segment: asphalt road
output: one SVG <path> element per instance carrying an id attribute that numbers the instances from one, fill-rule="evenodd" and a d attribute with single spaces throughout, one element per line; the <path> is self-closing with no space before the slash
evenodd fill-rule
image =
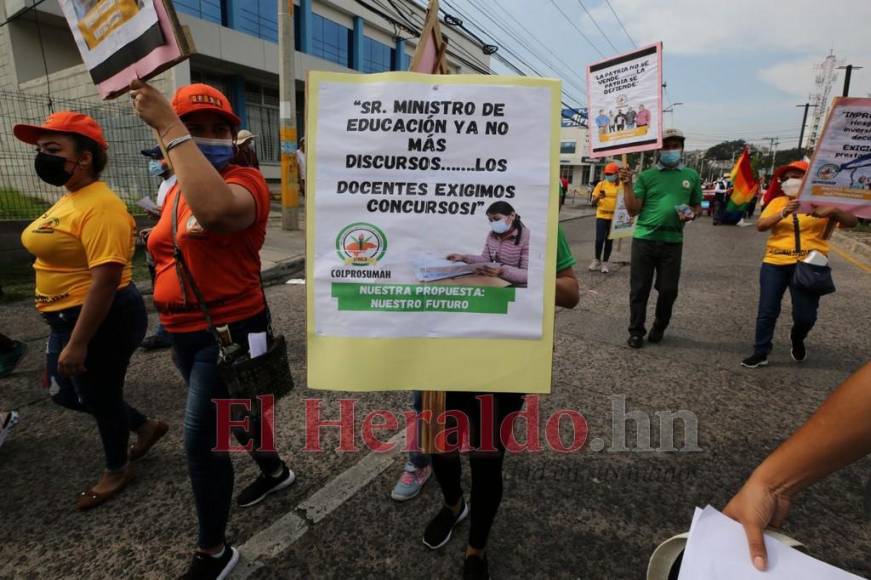
<path id="1" fill-rule="evenodd" d="M 592 253 L 593 219 L 564 222 L 583 286 L 581 303 L 575 310 L 558 312 L 552 395 L 540 399 L 543 418 L 561 408 L 581 411 L 589 426 L 589 444 L 577 453 L 540 452 L 509 456 L 505 463 L 505 496 L 487 548 L 494 578 L 643 579 L 649 556 L 659 542 L 688 528 L 695 505 L 722 508 L 757 463 L 807 417 L 839 382 L 869 358 L 871 276 L 836 255 L 832 256 L 838 292 L 823 299 L 819 321 L 808 341 L 809 360 L 795 364 L 788 357 L 788 316 L 782 316 L 769 368 L 748 371 L 738 364 L 751 350 L 763 237 L 752 228 L 712 227 L 708 218 L 688 227 L 681 292 L 665 342 L 634 351 L 625 346 L 628 321 L 628 266 L 617 264 L 608 275 L 585 271 Z M 148 414 L 171 422 L 171 432 L 137 468 L 137 479 L 122 496 L 84 515 L 73 510 L 75 495 L 96 481 L 102 456 L 93 420 L 52 405 L 39 385 L 46 328 L 28 304 L 12 304 L 0 311 L 0 331 L 28 341 L 32 349 L 18 373 L 0 382 L 0 409 L 19 408 L 23 421 L 0 451 L 0 578 L 175 578 L 185 570 L 195 536 L 195 518 L 182 447 L 182 418 L 185 390 L 166 353 L 136 353 L 128 377 L 128 400 Z M 422 531 L 441 503 L 434 479 L 413 502 L 396 504 L 388 496 L 404 462 L 401 454 L 336 453 L 337 434 L 325 432 L 323 453 L 304 453 L 304 399 L 321 398 L 325 418 L 336 418 L 342 393 L 305 390 L 304 285 L 270 287 L 268 293 L 278 327 L 291 341 L 291 362 L 299 388 L 277 406 L 278 445 L 299 478 L 291 488 L 248 510 L 233 509 L 229 540 L 244 546 L 250 561 L 237 577 L 270 578 L 460 578 L 468 523 L 461 524 L 448 546 L 433 553 L 421 544 Z M 871 575 L 871 526 L 863 517 L 864 488 L 871 462 L 867 459 L 826 479 L 798 497 L 784 531 L 805 543 L 813 555 L 858 574 Z M 407 393 L 370 393 L 357 396 L 358 418 L 373 409 L 402 410 L 407 404 Z M 650 446 L 639 446 L 633 419 L 626 430 L 627 451 L 617 451 L 624 423 L 621 408 L 636 420 L 652 422 Z M 677 412 L 697 429 L 677 427 L 672 452 L 659 426 L 662 413 Z M 254 464 L 244 455 L 235 460 L 237 488 L 255 477 Z M 628 261 L 629 241 L 612 260 Z"/>

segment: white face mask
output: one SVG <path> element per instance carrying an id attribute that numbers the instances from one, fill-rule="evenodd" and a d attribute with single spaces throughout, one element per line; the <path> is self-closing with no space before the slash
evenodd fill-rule
<path id="1" fill-rule="evenodd" d="M 802 181 L 802 179 L 798 178 L 789 178 L 781 183 L 781 188 L 785 195 L 789 197 L 795 197 L 798 195 L 799 191 Z"/>
<path id="2" fill-rule="evenodd" d="M 504 234 L 510 229 L 510 225 L 505 222 L 505 220 L 498 220 L 490 222 L 490 226 L 493 232 L 497 234 Z"/>

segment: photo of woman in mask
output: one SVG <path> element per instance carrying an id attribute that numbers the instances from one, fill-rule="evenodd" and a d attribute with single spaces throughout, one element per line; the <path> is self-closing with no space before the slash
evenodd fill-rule
<path id="1" fill-rule="evenodd" d="M 470 264 L 478 264 L 476 274 L 485 276 L 498 277 L 514 285 L 527 285 L 528 273 L 530 232 L 512 206 L 508 202 L 500 201 L 490 205 L 486 211 L 486 215 L 489 221 L 490 231 L 486 238 L 483 250 L 480 255 L 451 254 L 447 256 L 448 260 Z"/>
<path id="2" fill-rule="evenodd" d="M 812 250 L 827 256 L 830 247 L 825 235 L 831 222 L 846 228 L 854 227 L 858 221 L 854 215 L 833 207 L 815 207 L 812 214 L 799 213 L 800 202 L 797 198 L 803 178 L 808 169 L 808 162 L 796 161 L 777 169 L 773 174 L 771 184 L 765 196 L 765 208 L 757 222 L 759 232 L 770 232 L 760 273 L 760 294 L 753 354 L 741 362 L 744 367 L 755 368 L 767 365 L 772 346 L 776 322 L 779 316 L 784 292 L 789 289 L 792 300 L 791 358 L 800 363 L 808 357 L 804 341 L 816 322 L 820 297 L 794 284 L 793 276 L 796 264 L 806 258 Z"/>

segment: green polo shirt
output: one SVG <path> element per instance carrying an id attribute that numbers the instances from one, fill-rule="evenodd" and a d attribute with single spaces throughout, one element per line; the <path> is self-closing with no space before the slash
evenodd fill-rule
<path id="1" fill-rule="evenodd" d="M 572 267 L 576 264 L 575 258 L 573 256 L 562 227 L 558 225 L 557 256 L 556 272 Z"/>
<path id="2" fill-rule="evenodd" d="M 702 200 L 701 180 L 697 172 L 693 169 L 681 166 L 673 169 L 657 166 L 640 173 L 634 185 L 634 196 L 644 203 L 637 218 L 634 238 L 682 244 L 684 223 L 679 220 L 675 207 L 684 204 L 693 207 L 700 205 Z"/>

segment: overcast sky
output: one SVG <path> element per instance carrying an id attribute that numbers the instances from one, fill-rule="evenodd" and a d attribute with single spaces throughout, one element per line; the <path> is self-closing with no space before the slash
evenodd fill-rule
<path id="1" fill-rule="evenodd" d="M 815 68 L 832 50 L 842 63 L 866 67 L 853 73 L 850 96 L 871 96 L 871 0 L 629 0 L 609 0 L 628 32 L 627 37 L 605 0 L 442 0 L 441 7 L 449 13 L 464 12 L 467 27 L 484 29 L 502 48 L 499 53 L 525 69 L 518 56 L 547 76 L 561 76 L 569 103 L 585 104 L 585 65 L 634 48 L 629 36 L 639 46 L 662 40 L 664 47 L 664 78 L 667 85 L 666 102 L 683 102 L 674 110 L 673 125 L 687 132 L 689 148 L 704 148 L 727 139 L 741 138 L 762 144 L 762 137 L 779 137 L 781 149 L 797 146 L 803 110 L 794 106 L 805 102 L 814 88 Z M 844 71 L 839 71 L 831 96 L 841 95 Z M 499 72 L 510 70 L 494 58 L 491 65 Z M 666 127 L 672 124 L 672 115 L 666 114 Z"/>

